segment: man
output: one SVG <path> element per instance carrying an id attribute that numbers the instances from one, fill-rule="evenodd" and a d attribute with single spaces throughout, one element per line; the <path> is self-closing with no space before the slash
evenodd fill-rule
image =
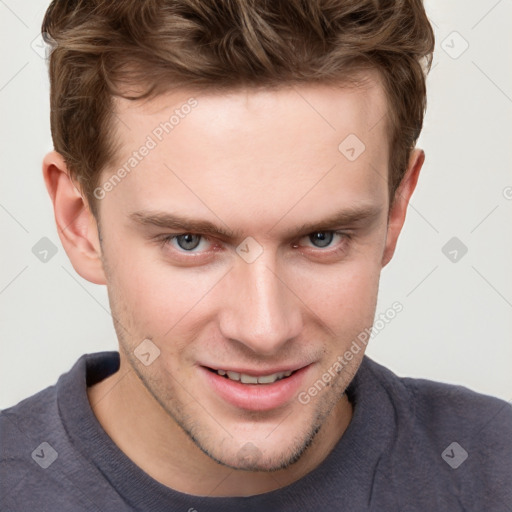
<path id="1" fill-rule="evenodd" d="M 509 510 L 512 506 L 512 412 L 506 402 L 456 386 L 399 377 L 364 355 L 374 318 L 381 269 L 391 260 L 425 156 L 416 146 L 425 110 L 425 74 L 430 65 L 434 39 L 421 2 L 320 1 L 150 0 L 56 2 L 51 3 L 41 29 L 53 47 L 50 63 L 52 133 L 55 149 L 44 158 L 43 170 L 61 240 L 75 270 L 88 281 L 107 286 L 120 351 L 85 355 L 55 385 L 2 412 L 2 498 L 5 510 L 284 510 Z M 401 311 L 397 302 L 389 312 Z"/>

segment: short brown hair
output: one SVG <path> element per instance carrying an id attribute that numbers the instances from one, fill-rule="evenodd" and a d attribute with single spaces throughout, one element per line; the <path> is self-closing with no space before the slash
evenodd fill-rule
<path id="1" fill-rule="evenodd" d="M 116 141 L 110 135 L 114 116 L 113 95 L 135 100 L 147 98 L 178 88 L 221 91 L 242 87 L 275 87 L 305 83 L 348 83 L 359 70 L 377 69 L 382 79 L 388 102 L 387 129 L 389 136 L 389 190 L 391 203 L 405 172 L 411 152 L 421 131 L 426 104 L 426 73 L 430 70 L 435 36 L 420 0 L 77 0 L 53 0 L 46 13 L 42 26 L 43 38 L 54 47 L 49 58 L 51 129 L 55 150 L 62 154 L 73 178 L 77 179 L 95 215 L 98 209 L 93 194 L 101 173 L 116 157 Z M 128 96 L 120 91 L 134 85 L 142 93 Z"/>

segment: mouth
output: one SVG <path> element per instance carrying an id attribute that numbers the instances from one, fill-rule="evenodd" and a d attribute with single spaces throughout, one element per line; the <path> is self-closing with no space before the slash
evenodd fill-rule
<path id="1" fill-rule="evenodd" d="M 241 382 L 242 384 L 263 385 L 272 384 L 283 379 L 291 376 L 295 371 L 290 370 L 282 372 L 276 372 L 271 374 L 261 375 L 252 375 L 245 373 L 228 370 L 216 369 L 206 367 L 208 370 L 221 376 L 236 382 Z"/>
<path id="2" fill-rule="evenodd" d="M 266 371 L 260 370 L 256 371 L 239 368 L 233 369 L 212 368 L 207 366 L 199 366 L 200 373 L 205 380 L 206 388 L 213 393 L 216 400 L 220 399 L 238 409 L 254 411 L 268 411 L 289 405 L 292 401 L 294 396 L 303 388 L 306 377 L 314 365 L 310 364 L 295 369 L 285 368 L 277 368 Z"/>

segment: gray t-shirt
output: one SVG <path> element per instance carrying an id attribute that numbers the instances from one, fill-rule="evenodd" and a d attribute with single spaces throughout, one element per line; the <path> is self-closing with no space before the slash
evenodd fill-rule
<path id="1" fill-rule="evenodd" d="M 354 415 L 348 428 L 329 456 L 314 470 L 298 481 L 281 489 L 250 497 L 199 497 L 178 492 L 155 481 L 120 451 L 99 424 L 89 405 L 85 388 L 119 370 L 119 355 L 116 351 L 83 355 L 68 373 L 62 375 L 57 383 L 1 413 L 1 511 L 171 511 L 192 512 L 367 511 L 469 511 L 508 512 L 512 510 L 512 407 L 507 402 L 457 386 L 420 379 L 402 378 L 365 356 L 360 368 L 347 390 L 347 395 L 354 408 Z"/>

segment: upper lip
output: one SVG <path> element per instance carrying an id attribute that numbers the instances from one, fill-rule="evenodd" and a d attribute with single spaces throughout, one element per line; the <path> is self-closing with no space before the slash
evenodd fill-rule
<path id="1" fill-rule="evenodd" d="M 272 368 L 263 368 L 261 369 L 234 367 L 228 365 L 224 366 L 220 365 L 200 365 L 210 369 L 215 371 L 220 370 L 228 371 L 254 376 L 260 376 L 271 375 L 276 373 L 293 372 L 301 369 L 309 365 L 307 364 L 298 364 L 296 365 L 285 365 Z"/>

